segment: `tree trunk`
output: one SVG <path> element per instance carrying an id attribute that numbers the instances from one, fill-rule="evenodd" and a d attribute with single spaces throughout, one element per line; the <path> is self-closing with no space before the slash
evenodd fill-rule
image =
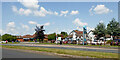
<path id="1" fill-rule="evenodd" d="M 43 40 L 42 38 L 42 42 L 43 44 Z"/>
<path id="2" fill-rule="evenodd" d="M 115 36 L 112 36 L 114 41 L 115 37 Z"/>
<path id="3" fill-rule="evenodd" d="M 39 38 L 39 42 L 40 44 L 40 40 Z"/>
<path id="4" fill-rule="evenodd" d="M 104 46 L 105 44 L 105 39 L 104 41 Z"/>
<path id="5" fill-rule="evenodd" d="M 105 38 L 104 41 L 104 46 L 105 44 L 106 37 L 103 38 Z"/>
<path id="6" fill-rule="evenodd" d="M 90 40 L 90 44 L 92 45 L 92 40 Z"/>

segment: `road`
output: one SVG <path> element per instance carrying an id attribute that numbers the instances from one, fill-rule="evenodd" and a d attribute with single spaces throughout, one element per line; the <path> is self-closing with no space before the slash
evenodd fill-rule
<path id="1" fill-rule="evenodd" d="M 53 46 L 55 45 L 51 46 L 53 45 L 49 46 L 45 45 L 46 46 L 40 45 L 33 45 L 27 44 L 29 45 L 19 44 L 2 44 L 4 45 L 8 45 L 17 46 L 21 46 L 34 47 L 38 47 L 47 48 L 51 48 L 62 49 L 66 49 L 75 50 L 88 51 L 92 51 L 101 52 L 114 53 L 120 53 L 119 49 L 103 49 L 93 48 L 89 48 L 87 47 L 88 48 L 84 47 L 85 48 L 81 47 L 80 48 L 74 47 L 67 47 L 63 45 L 59 46 L 61 45 Z"/>
<path id="2" fill-rule="evenodd" d="M 3 47 L 2 52 L 2 58 L 64 58 L 60 56 L 50 55 L 38 53 L 26 52 L 17 50 L 5 49 Z"/>

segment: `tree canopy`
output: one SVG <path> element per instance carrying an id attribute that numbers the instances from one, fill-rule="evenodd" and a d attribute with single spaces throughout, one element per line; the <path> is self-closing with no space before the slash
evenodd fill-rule
<path id="1" fill-rule="evenodd" d="M 113 37 L 114 40 L 114 37 L 116 37 L 120 36 L 120 31 L 119 22 L 118 22 L 113 18 L 107 25 L 107 29 L 104 24 L 105 23 L 99 23 L 95 29 L 94 28 L 93 34 L 96 35 L 97 35 L 97 39 L 99 39 L 101 37 L 105 37 L 106 33 L 107 34 L 111 36 L 115 36 Z"/>
<path id="2" fill-rule="evenodd" d="M 2 39 L 1 34 L 0 36 L 0 42 Z"/>
<path id="3" fill-rule="evenodd" d="M 66 38 L 68 36 L 67 32 L 61 32 L 61 35 L 64 37 L 62 38 Z"/>
<path id="4" fill-rule="evenodd" d="M 108 23 L 107 28 L 107 34 L 108 34 L 112 36 L 119 36 L 120 32 L 120 29 L 119 24 L 114 18 Z"/>
<path id="5" fill-rule="evenodd" d="M 10 34 L 5 34 L 3 35 L 2 36 L 2 40 L 4 41 L 8 40 L 6 41 L 15 41 L 17 39 L 16 36 L 14 36 Z"/>
<path id="6" fill-rule="evenodd" d="M 104 23 L 99 23 L 93 32 L 94 35 L 97 35 L 97 39 L 101 38 L 99 37 L 104 37 L 106 33 L 106 29 Z"/>
<path id="7" fill-rule="evenodd" d="M 48 35 L 48 40 L 55 40 L 56 38 L 56 33 L 55 33 Z"/>

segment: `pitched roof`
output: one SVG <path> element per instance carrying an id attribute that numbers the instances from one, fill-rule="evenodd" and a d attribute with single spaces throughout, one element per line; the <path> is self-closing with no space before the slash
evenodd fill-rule
<path id="1" fill-rule="evenodd" d="M 23 38 L 34 38 L 34 35 L 24 35 Z"/>
<path id="2" fill-rule="evenodd" d="M 76 36 L 80 36 L 79 37 L 83 36 L 83 31 L 74 30 L 73 32 L 76 32 Z M 67 36 L 70 37 L 72 37 L 72 35 Z"/>

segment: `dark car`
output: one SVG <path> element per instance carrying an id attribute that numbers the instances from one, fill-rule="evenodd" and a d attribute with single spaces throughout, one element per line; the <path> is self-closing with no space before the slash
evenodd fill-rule
<path id="1" fill-rule="evenodd" d="M 51 43 L 54 43 L 55 41 L 56 40 L 51 40 Z"/>
<path id="2" fill-rule="evenodd" d="M 66 40 L 62 42 L 65 44 L 69 42 Z"/>
<path id="3" fill-rule="evenodd" d="M 116 39 L 114 40 L 110 43 L 111 47 L 112 45 L 116 45 L 120 46 L 120 39 Z"/>

